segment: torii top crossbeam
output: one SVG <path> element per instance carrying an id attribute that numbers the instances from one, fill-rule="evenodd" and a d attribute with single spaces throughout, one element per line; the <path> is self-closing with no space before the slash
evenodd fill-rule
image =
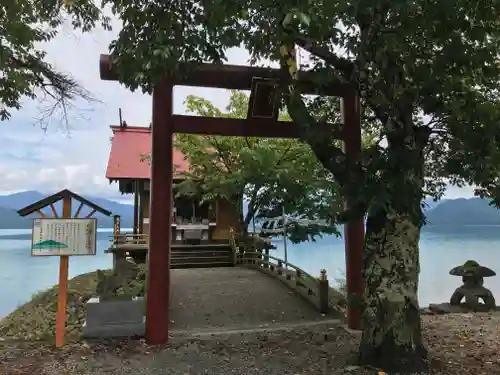
<path id="1" fill-rule="evenodd" d="M 268 80 L 268 85 L 283 79 L 287 79 L 287 75 L 280 69 L 233 65 L 211 64 L 198 64 L 190 67 L 189 74 L 181 78 L 174 78 L 171 84 L 198 87 L 204 87 L 243 90 L 252 90 L 249 106 L 249 113 L 245 119 L 204 117 L 172 114 L 170 121 L 174 133 L 208 134 L 212 135 L 280 138 L 298 138 L 300 133 L 298 127 L 294 122 L 278 121 L 276 101 L 279 100 L 276 96 L 278 90 L 270 89 L 275 97 L 272 110 L 274 116 L 253 116 L 251 112 L 256 108 L 266 107 L 270 103 L 266 103 L 266 94 L 270 94 L 269 87 L 257 93 L 256 80 Z M 351 98 L 355 95 L 355 91 L 351 85 L 337 83 L 326 85 L 318 89 L 317 79 L 307 72 L 301 74 L 300 82 L 302 93 L 307 94 L 315 94 L 347 98 Z M 101 80 L 119 80 L 110 55 L 101 55 L 99 64 Z"/>
<path id="2" fill-rule="evenodd" d="M 237 65 L 221 64 L 214 64 L 201 63 L 192 66 L 188 75 L 173 82 L 174 85 L 242 90 L 250 90 L 254 77 L 267 78 L 278 80 L 287 78 L 287 74 L 280 69 L 261 67 L 254 67 Z M 330 96 L 344 97 L 354 93 L 355 89 L 351 85 L 339 83 L 333 84 L 323 87 L 318 92 L 317 83 L 309 84 L 306 82 L 314 82 L 314 77 L 309 73 L 301 73 L 301 81 L 303 81 L 303 94 L 318 94 Z M 99 62 L 100 78 L 103 80 L 118 81 L 118 77 L 110 55 L 101 54 Z"/>

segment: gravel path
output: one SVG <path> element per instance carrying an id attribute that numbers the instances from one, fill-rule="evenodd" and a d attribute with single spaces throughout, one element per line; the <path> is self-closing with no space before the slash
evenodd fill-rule
<path id="1" fill-rule="evenodd" d="M 168 345 L 161 347 L 148 347 L 142 340 L 100 343 L 81 343 L 69 345 L 60 351 L 39 343 L 0 343 L 0 374 L 16 375 L 114 375 L 131 374 L 158 375 L 162 374 L 175 375 L 253 375 L 338 375 L 342 374 L 363 375 L 377 374 L 377 369 L 365 369 L 349 365 L 359 343 L 360 334 L 349 332 L 340 326 L 324 322 L 304 327 L 296 326 L 292 329 L 275 330 L 270 332 L 222 333 L 200 337 L 179 334 L 175 334 Z M 423 316 L 424 333 L 435 368 L 425 374 L 445 375 L 500 375 L 500 314 L 459 314 L 444 316 Z"/>
<path id="2" fill-rule="evenodd" d="M 194 330 L 220 328 L 229 329 L 237 329 L 261 327 L 265 327 L 277 324 L 300 322 L 320 321 L 326 319 L 306 301 L 277 280 L 256 270 L 239 267 L 229 267 L 225 268 L 216 268 L 177 270 L 172 270 L 172 287 L 170 319 L 171 323 L 171 330 Z"/>

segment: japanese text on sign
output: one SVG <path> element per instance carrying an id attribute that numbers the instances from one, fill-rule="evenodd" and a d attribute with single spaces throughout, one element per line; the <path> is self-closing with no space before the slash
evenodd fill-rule
<path id="1" fill-rule="evenodd" d="M 92 255 L 96 255 L 96 244 L 97 222 L 96 218 L 88 219 L 74 219 L 46 218 L 34 219 L 32 238 L 32 255 L 35 256 Z"/>

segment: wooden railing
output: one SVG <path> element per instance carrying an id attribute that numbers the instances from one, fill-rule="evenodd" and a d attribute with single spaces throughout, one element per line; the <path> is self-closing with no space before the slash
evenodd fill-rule
<path id="1" fill-rule="evenodd" d="M 125 233 L 123 232 L 118 234 L 114 234 L 111 241 L 113 246 L 134 245 L 140 246 L 138 245 L 148 245 L 148 234 L 141 234 Z"/>
<path id="2" fill-rule="evenodd" d="M 229 243 L 231 247 L 233 255 L 233 262 L 236 266 L 237 256 L 238 253 L 244 250 L 250 251 L 254 251 L 258 250 L 257 239 L 258 235 L 255 233 L 248 233 L 245 235 L 246 241 L 242 239 L 243 237 L 242 233 L 235 232 L 234 228 L 230 227 L 229 234 Z M 269 253 L 269 248 L 263 250 L 268 255 Z M 263 240 L 269 243 L 271 242 L 266 239 L 261 239 L 259 240 Z"/>
<path id="3" fill-rule="evenodd" d="M 231 227 L 230 234 L 230 243 L 232 248 L 235 265 L 253 268 L 277 278 L 291 289 L 297 292 L 312 304 L 317 310 L 323 314 L 327 314 L 330 310 L 330 300 L 329 296 L 330 290 L 326 269 L 320 270 L 320 278 L 314 277 L 300 268 L 279 258 L 269 255 L 269 251 L 256 251 L 253 249 L 247 251 L 238 245 L 237 236 Z"/>

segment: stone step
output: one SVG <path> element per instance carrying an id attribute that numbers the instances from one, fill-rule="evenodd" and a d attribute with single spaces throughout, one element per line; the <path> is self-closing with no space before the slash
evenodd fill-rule
<path id="1" fill-rule="evenodd" d="M 174 256 L 183 256 L 202 255 L 221 255 L 232 254 L 232 252 L 228 251 L 191 251 L 183 252 L 175 251 L 171 251 L 171 255 Z"/>
<path id="2" fill-rule="evenodd" d="M 232 261 L 230 262 L 213 262 L 191 263 L 187 263 L 171 264 L 171 269 L 178 269 L 197 268 L 207 268 L 228 267 L 232 267 L 233 265 Z"/>
<path id="3" fill-rule="evenodd" d="M 224 250 L 204 249 L 196 249 L 187 251 L 181 250 L 182 251 L 171 249 L 170 253 L 173 254 L 184 254 L 203 253 L 212 253 L 217 254 L 232 253 L 232 251 L 228 250 Z"/>
<path id="4" fill-rule="evenodd" d="M 232 258 L 228 257 L 190 257 L 188 258 L 179 259 L 177 258 L 172 258 L 171 261 L 172 264 L 192 263 L 196 263 L 198 264 L 203 263 L 224 262 L 231 262 L 232 264 Z"/>
<path id="5" fill-rule="evenodd" d="M 212 251 L 192 251 L 188 252 L 171 252 L 171 256 L 173 257 L 198 256 L 205 256 L 203 257 L 210 256 L 232 256 L 233 253 L 228 251 L 216 251 L 218 252 Z"/>
<path id="6" fill-rule="evenodd" d="M 231 258 L 232 260 L 232 254 L 227 254 L 229 253 L 223 254 L 213 254 L 203 253 L 199 254 L 200 253 L 196 254 L 175 254 L 177 255 L 171 254 L 171 259 L 177 259 L 182 260 L 180 259 L 195 258 L 209 259 L 218 258 Z"/>
<path id="7" fill-rule="evenodd" d="M 233 257 L 232 248 L 229 246 L 215 246 L 209 244 L 205 245 L 201 245 L 177 247 L 172 247 L 171 252 L 171 268 L 177 269 L 182 268 L 199 268 L 222 267 L 228 267 L 233 266 Z"/>
<path id="8" fill-rule="evenodd" d="M 184 249 L 171 248 L 171 252 L 174 253 L 181 253 L 202 252 L 232 252 L 232 248 L 223 248 L 203 247 L 195 247 L 191 248 L 182 248 Z"/>

